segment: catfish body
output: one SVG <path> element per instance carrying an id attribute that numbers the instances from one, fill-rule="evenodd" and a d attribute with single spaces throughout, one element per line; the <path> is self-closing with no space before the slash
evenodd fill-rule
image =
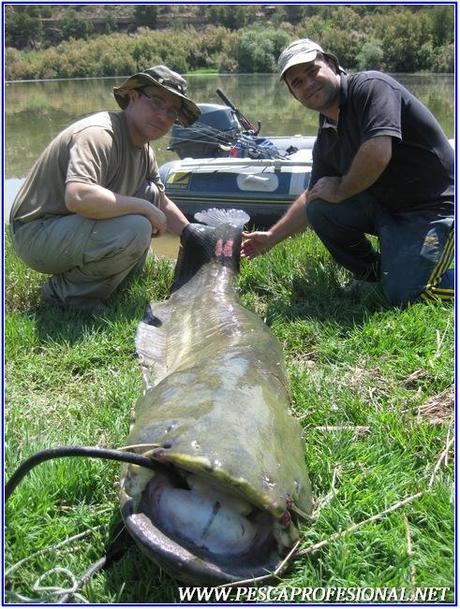
<path id="1" fill-rule="evenodd" d="M 311 506 L 311 491 L 304 461 L 300 424 L 291 416 L 288 383 L 280 344 L 266 325 L 256 316 L 238 303 L 234 280 L 238 268 L 243 212 L 204 213 L 204 218 L 216 226 L 189 225 L 184 234 L 172 293 L 168 301 L 150 305 L 147 316 L 138 328 L 137 347 L 144 370 L 146 389 L 135 407 L 135 420 L 127 442 L 159 463 L 155 473 L 132 465 L 124 469 L 121 481 L 122 512 L 128 529 L 139 544 L 154 560 L 180 580 L 202 584 L 215 584 L 264 575 L 276 568 L 283 556 L 296 540 L 295 512 L 309 513 Z"/>

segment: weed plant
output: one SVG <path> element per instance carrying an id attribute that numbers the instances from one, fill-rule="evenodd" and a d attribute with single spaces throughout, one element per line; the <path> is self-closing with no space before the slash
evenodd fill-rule
<path id="1" fill-rule="evenodd" d="M 453 601 L 453 462 L 450 448 L 453 431 L 453 365 L 454 319 L 451 305 L 417 303 L 404 310 L 389 307 L 377 286 L 351 294 L 344 293 L 345 272 L 336 266 L 313 235 L 306 234 L 287 241 L 254 262 L 243 261 L 237 285 L 242 303 L 264 318 L 283 345 L 291 383 L 293 411 L 304 428 L 306 461 L 314 490 L 315 508 L 312 521 L 301 525 L 302 543 L 289 571 L 271 585 L 305 587 L 449 587 L 446 601 Z M 126 282 L 112 299 L 107 313 L 92 319 L 43 307 L 38 296 L 45 277 L 28 269 L 17 259 L 6 239 L 6 425 L 5 448 L 7 478 L 22 461 L 42 449 L 60 445 L 123 447 L 128 432 L 131 410 L 143 387 L 134 347 L 134 334 L 149 301 L 166 299 L 173 275 L 171 262 L 149 259 L 143 274 Z M 118 560 L 92 577 L 70 602 L 109 603 L 178 603 L 178 582 L 155 566 L 118 532 L 117 464 L 91 459 L 62 459 L 41 464 L 28 474 L 6 505 L 6 601 L 11 602 L 58 602 L 62 593 L 116 542 L 127 549 Z M 82 532 L 83 536 L 59 546 L 64 541 Z M 315 552 L 311 547 L 326 540 Z"/>

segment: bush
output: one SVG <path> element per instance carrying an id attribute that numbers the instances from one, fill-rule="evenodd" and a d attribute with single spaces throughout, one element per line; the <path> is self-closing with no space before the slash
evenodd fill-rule
<path id="1" fill-rule="evenodd" d="M 261 73 L 269 73 L 275 71 L 278 57 L 281 51 L 289 43 L 289 38 L 287 34 L 279 30 L 263 29 L 245 30 L 242 35 L 237 53 L 238 67 L 238 72 Z"/>
<path id="2" fill-rule="evenodd" d="M 72 38 L 87 38 L 92 33 L 93 29 L 92 23 L 86 18 L 79 15 L 77 10 L 67 12 L 63 20 L 62 33 L 65 40 Z"/>
<path id="3" fill-rule="evenodd" d="M 431 68 L 433 72 L 442 73 L 452 73 L 454 70 L 454 53 L 455 51 L 453 43 L 433 49 L 432 60 Z"/>
<path id="4" fill-rule="evenodd" d="M 155 29 L 157 24 L 158 16 L 158 7 L 150 5 L 136 5 L 134 9 L 134 19 L 136 26 L 141 27 L 143 26 Z"/>
<path id="5" fill-rule="evenodd" d="M 67 21 L 66 34 L 73 38 L 40 51 L 26 48 L 16 54 L 8 47 L 6 54 L 6 76 L 7 80 L 18 79 L 126 75 L 161 62 L 180 72 L 204 68 L 218 69 L 223 72 L 274 72 L 279 54 L 288 43 L 297 38 L 309 37 L 323 45 L 326 51 L 335 52 L 344 68 L 378 68 L 394 72 L 413 72 L 423 70 L 452 73 L 454 64 L 454 49 L 451 29 L 445 27 L 441 19 L 443 15 L 452 16 L 452 11 L 423 8 L 418 11 L 404 8 L 332 6 L 304 6 L 299 13 L 305 15 L 302 22 L 295 25 L 282 21 L 277 28 L 267 25 L 236 30 L 221 26 L 209 25 L 200 31 L 190 25 L 183 31 L 169 30 L 155 31 L 144 27 L 138 29 L 136 35 L 114 33 L 83 39 L 77 37 L 88 35 L 89 21 L 82 25 L 83 13 L 64 7 Z M 6 6 L 6 38 L 14 47 L 19 40 L 22 45 L 38 45 L 40 33 L 30 42 L 31 29 L 23 32 L 17 25 L 28 19 L 36 20 L 36 14 L 30 6 Z M 245 20 L 251 13 L 257 20 L 262 9 L 258 7 L 225 6 L 227 17 L 230 10 L 244 9 Z M 186 20 L 183 14 L 168 8 L 168 15 Z M 279 6 L 273 13 L 277 20 L 282 13 Z M 216 6 L 200 9 L 204 12 L 223 7 Z M 112 28 L 112 21 L 108 21 L 107 28 Z"/>
<path id="6" fill-rule="evenodd" d="M 13 6 L 10 5 L 5 7 L 5 38 L 6 46 L 13 46 L 18 49 L 31 48 L 35 48 L 40 45 L 43 35 L 43 31 L 38 11 L 35 6 L 23 6 L 19 5 Z"/>
<path id="7" fill-rule="evenodd" d="M 357 57 L 357 66 L 359 70 L 381 69 L 383 66 L 383 60 L 384 54 L 380 41 L 373 39 L 365 43 Z"/>
<path id="8" fill-rule="evenodd" d="M 387 16 L 383 19 L 381 37 L 384 54 L 386 69 L 396 72 L 404 72 L 408 73 L 415 72 L 421 69 L 428 69 L 426 61 L 426 45 L 424 52 L 420 52 L 423 46 L 432 40 L 429 27 L 429 21 L 425 14 L 418 15 L 418 14 L 406 12 L 402 12 L 396 15 L 392 13 L 391 18 Z"/>
<path id="9" fill-rule="evenodd" d="M 248 21 L 248 6 L 234 5 L 229 6 L 223 5 L 207 5 L 204 11 L 205 19 L 212 24 L 221 26 L 233 30 L 237 30 L 243 28 Z"/>

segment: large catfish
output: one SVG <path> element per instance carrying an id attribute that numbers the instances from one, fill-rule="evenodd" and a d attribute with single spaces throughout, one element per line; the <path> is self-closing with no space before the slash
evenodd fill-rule
<path id="1" fill-rule="evenodd" d="M 296 522 L 298 514 L 309 513 L 311 506 L 311 490 L 305 464 L 300 425 L 291 415 L 288 383 L 280 344 L 266 325 L 254 314 L 239 304 L 233 280 L 238 271 L 242 227 L 249 217 L 240 210 L 210 210 L 196 215 L 197 220 L 206 224 L 191 224 L 184 230 L 171 296 L 167 301 L 151 304 L 138 329 L 136 344 L 143 368 L 146 387 L 135 408 L 135 419 L 127 443 L 134 450 L 152 458 L 159 466 L 153 471 L 130 464 L 122 471 L 120 495 L 123 518 L 129 532 L 144 551 L 174 577 L 189 583 L 212 585 L 265 575 L 275 570 L 298 537 Z"/>

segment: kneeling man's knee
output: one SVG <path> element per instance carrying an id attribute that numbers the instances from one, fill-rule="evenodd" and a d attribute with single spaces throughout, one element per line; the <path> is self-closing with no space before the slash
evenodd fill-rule
<path id="1" fill-rule="evenodd" d="M 133 257 L 141 257 L 149 247 L 152 236 L 152 226 L 145 216 L 134 214 L 132 215 L 122 216 L 111 222 L 110 229 L 117 231 L 112 233 L 115 237 L 115 241 L 112 241 L 114 251 L 129 253 Z"/>
<path id="2" fill-rule="evenodd" d="M 421 291 L 420 288 L 411 288 L 410 286 L 406 285 L 400 281 L 396 281 L 391 279 L 386 279 L 383 275 L 382 280 L 382 284 L 385 295 L 391 305 L 395 306 L 404 307 L 416 301 L 420 295 Z"/>
<path id="3" fill-rule="evenodd" d="M 135 214 L 137 215 L 128 215 L 123 217 L 123 227 L 119 234 L 121 249 L 128 249 L 141 255 L 148 249 L 152 236 L 152 226 L 149 220 L 144 216 Z"/>

